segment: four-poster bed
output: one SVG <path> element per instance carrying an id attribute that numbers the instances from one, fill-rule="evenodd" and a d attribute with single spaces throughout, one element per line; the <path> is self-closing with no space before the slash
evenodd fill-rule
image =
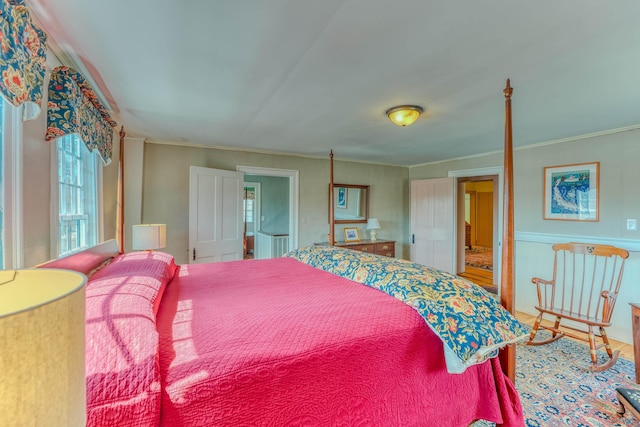
<path id="1" fill-rule="evenodd" d="M 522 410 L 513 384 L 504 374 L 495 355 L 499 348 L 526 336 L 516 320 L 480 288 L 460 278 L 410 262 L 328 246 L 300 248 L 280 258 L 176 266 L 172 256 L 161 252 L 135 252 L 122 254 L 112 240 L 98 248 L 41 267 L 77 269 L 78 260 L 84 260 L 82 268 L 90 277 L 87 286 L 87 402 L 89 426 L 272 425 L 468 425 L 479 418 L 505 426 L 524 426 Z M 330 242 L 336 241 L 331 216 Z M 333 193 L 333 160 L 329 187 Z M 333 212 L 333 197 L 329 197 L 329 212 Z"/>
<path id="2" fill-rule="evenodd" d="M 513 89 L 510 84 L 510 79 L 507 79 L 505 88 L 503 92 L 505 99 L 504 169 L 503 221 L 502 240 L 502 253 L 500 293 L 500 302 L 510 313 L 514 314 L 514 299 L 515 295 L 513 287 L 514 269 L 514 238 L 513 215 L 514 211 L 513 168 L 512 116 L 511 107 L 511 97 L 513 93 Z M 334 169 L 333 150 L 330 154 L 330 180 L 329 189 L 330 193 L 329 202 L 329 244 L 332 245 L 335 241 L 334 196 Z M 511 381 L 515 381 L 515 364 L 516 350 L 514 345 L 509 345 L 500 351 L 500 360 L 502 368 Z"/>

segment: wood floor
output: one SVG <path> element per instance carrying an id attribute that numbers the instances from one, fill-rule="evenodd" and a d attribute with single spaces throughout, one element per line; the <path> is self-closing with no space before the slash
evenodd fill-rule
<path id="1" fill-rule="evenodd" d="M 634 357 L 633 345 L 617 341 L 610 338 L 609 340 L 613 350 L 620 350 L 620 357 L 633 361 Z M 520 312 L 516 312 L 516 317 L 521 323 L 533 326 L 536 316 L 530 315 L 526 313 Z M 551 325 L 550 321 L 543 320 L 543 324 L 547 323 Z M 565 337 L 561 339 L 574 339 L 569 337 Z M 575 340 L 585 344 L 587 343 L 577 340 Z M 588 354 L 585 356 L 589 357 Z"/>
<path id="2" fill-rule="evenodd" d="M 464 272 L 458 274 L 458 275 L 483 287 L 490 292 L 497 294 L 498 287 L 493 284 L 493 272 L 491 271 L 477 268 L 466 266 Z"/>

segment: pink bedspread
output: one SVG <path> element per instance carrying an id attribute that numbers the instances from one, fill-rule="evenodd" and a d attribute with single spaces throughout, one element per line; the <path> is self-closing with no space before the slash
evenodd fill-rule
<path id="1" fill-rule="evenodd" d="M 372 425 L 381 426 L 466 426 L 475 419 L 483 419 L 507 426 L 524 426 L 519 399 L 511 383 L 503 375 L 496 359 L 469 368 L 462 374 L 449 374 L 446 370 L 441 342 L 412 308 L 379 291 L 313 268 L 289 258 L 181 266 L 167 288 L 158 315 L 158 331 L 160 335 L 160 371 L 163 382 L 160 423 L 164 426 L 278 426 L 297 425 L 332 426 Z"/>

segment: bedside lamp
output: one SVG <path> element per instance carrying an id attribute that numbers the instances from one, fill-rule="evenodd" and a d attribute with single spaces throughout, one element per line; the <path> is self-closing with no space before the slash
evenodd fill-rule
<path id="1" fill-rule="evenodd" d="M 78 272 L 58 269 L 35 269 L 0 271 L 0 420 L 0 424 L 12 426 L 86 426 L 85 343 L 85 288 L 86 276 Z"/>
<path id="2" fill-rule="evenodd" d="M 376 231 L 377 230 L 381 228 L 379 222 L 377 218 L 369 218 L 367 222 L 367 230 L 371 230 L 370 233 L 370 239 L 371 241 L 375 241 L 377 240 Z"/>
<path id="3" fill-rule="evenodd" d="M 166 245 L 166 224 L 139 224 L 137 225 L 133 225 L 132 230 L 132 250 L 151 250 L 164 248 Z"/>

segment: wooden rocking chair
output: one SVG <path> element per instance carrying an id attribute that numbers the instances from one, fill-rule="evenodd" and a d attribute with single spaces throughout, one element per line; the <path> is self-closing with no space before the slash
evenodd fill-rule
<path id="1" fill-rule="evenodd" d="M 608 245 L 574 243 L 554 244 L 554 267 L 552 281 L 535 277 L 531 280 L 537 287 L 538 305 L 536 309 L 540 312 L 531 331 L 528 345 L 541 345 L 553 342 L 566 335 L 589 343 L 592 362 L 590 369 L 597 372 L 610 368 L 617 360 L 620 351 L 612 352 L 604 327 L 611 326 L 611 318 L 621 284 L 625 261 L 628 257 L 628 251 Z M 533 341 L 539 327 L 553 332 L 551 338 L 540 341 Z M 596 350 L 604 346 L 610 360 L 598 365 Z M 541 324 L 544 313 L 555 317 L 555 323 L 551 326 Z M 560 325 L 562 319 L 585 325 L 586 330 L 574 326 Z M 586 337 L 568 332 L 567 329 L 583 333 Z M 602 338 L 602 343 L 596 346 L 595 336 Z M 599 335 L 594 332 L 596 326 L 599 330 Z"/>

